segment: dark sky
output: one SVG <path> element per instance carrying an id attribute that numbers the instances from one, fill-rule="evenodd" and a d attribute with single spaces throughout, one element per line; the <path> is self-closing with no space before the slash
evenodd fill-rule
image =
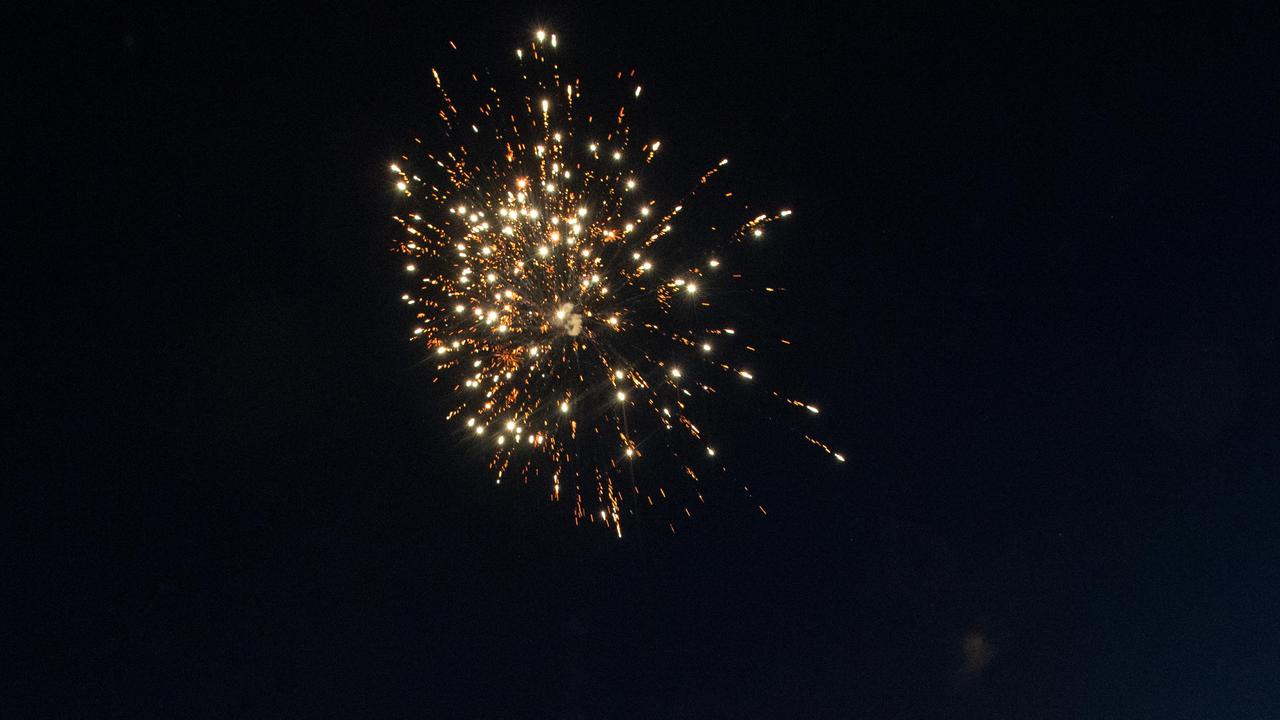
<path id="1" fill-rule="evenodd" d="M 11 402 L 27 430 L 8 439 L 26 483 L 10 490 L 21 541 L 9 574 L 28 657 L 6 681 L 4 717 L 755 717 L 1264 718 L 1280 714 L 1277 440 L 1277 110 L 1276 17 L 1216 8 L 1194 17 L 1147 3 L 1122 10 L 938 9 L 895 1 L 880 7 L 775 3 L 761 8 L 534 4 L 518 11 L 415 5 L 399 10 L 117 10 L 30 21 L 28 68 L 5 81 L 29 99 L 7 119 L 11 163 L 55 207 L 12 245 L 33 247 L 10 308 L 26 308 L 12 336 L 33 353 Z M 432 67 L 506 66 L 512 49 L 539 23 L 559 31 L 569 66 L 638 69 L 648 103 L 643 125 L 692 158 L 731 156 L 747 193 L 798 210 L 773 270 L 794 288 L 787 333 L 809 351 L 778 360 L 790 382 L 827 408 L 820 427 L 851 459 L 836 468 L 781 432 L 746 438 L 730 468 L 767 503 L 767 518 L 726 499 L 675 535 L 639 528 L 621 541 L 573 526 L 533 490 L 494 485 L 440 425 L 441 398 L 408 342 L 385 165 L 432 125 Z"/>

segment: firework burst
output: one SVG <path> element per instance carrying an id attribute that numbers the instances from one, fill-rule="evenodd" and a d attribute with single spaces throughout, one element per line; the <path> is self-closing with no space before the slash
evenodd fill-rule
<path id="1" fill-rule="evenodd" d="M 716 276 L 727 273 L 722 254 L 734 245 L 761 238 L 770 224 L 790 216 L 790 210 L 757 213 L 722 230 L 698 228 L 697 241 L 676 231 L 686 206 L 697 200 L 729 160 L 716 161 L 677 202 L 662 206 L 645 191 L 648 168 L 663 146 L 659 140 L 637 140 L 627 120 L 628 109 L 643 93 L 631 74 L 617 73 L 626 101 L 597 116 L 584 109 L 582 82 L 565 75 L 553 58 L 561 42 L 555 33 L 541 32 L 514 53 L 520 80 L 515 94 L 500 95 L 493 80 L 471 75 L 472 91 L 479 95 L 474 112 L 461 112 L 435 69 L 432 73 L 441 95 L 442 148 L 425 143 L 388 167 L 405 206 L 395 217 L 405 231 L 395 248 L 408 256 L 405 268 L 414 288 L 401 297 L 417 314 L 410 340 L 424 344 L 437 374 L 451 385 L 453 402 L 444 417 L 483 448 L 497 483 L 511 477 L 544 485 L 551 496 L 571 503 L 576 521 L 600 522 L 620 535 L 623 517 L 643 508 L 666 506 L 672 518 L 692 516 L 691 507 L 702 500 L 700 469 L 721 468 L 712 439 L 691 412 L 694 395 L 714 396 L 718 383 L 752 384 L 753 372 L 726 359 L 736 341 L 734 328 L 709 324 Z M 819 413 L 815 405 L 768 392 L 800 412 Z M 841 462 L 843 457 L 807 434 L 809 441 Z"/>

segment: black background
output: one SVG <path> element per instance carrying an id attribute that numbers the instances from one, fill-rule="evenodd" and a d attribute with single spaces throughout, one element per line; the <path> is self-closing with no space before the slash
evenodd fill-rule
<path id="1" fill-rule="evenodd" d="M 1280 710 L 1276 508 L 1277 221 L 1275 17 L 1218 7 L 1199 13 L 1169 12 L 1156 3 L 1101 10 L 887 5 L 437 7 L 427 2 L 400 9 L 77 11 L 15 25 L 32 28 L 9 84 L 28 99 L 10 114 L 8 156 L 49 208 L 6 252 L 41 251 L 13 263 L 14 346 L 32 352 L 10 401 L 23 423 L 8 442 L 22 479 L 11 502 L 20 535 L 10 573 L 23 668 L 6 679 L 6 716 L 763 717 L 1273 717 Z M 567 66 L 636 69 L 647 94 L 644 125 L 694 161 L 728 155 L 752 196 L 797 208 L 773 270 L 794 289 L 785 331 L 806 351 L 780 357 L 787 382 L 827 408 L 820 427 L 851 459 L 837 468 L 777 432 L 748 437 L 729 466 L 766 502 L 768 518 L 724 502 L 673 535 L 639 528 L 622 540 L 573 526 L 534 492 L 490 483 L 439 422 L 441 402 L 409 343 L 386 167 L 436 111 L 430 68 L 501 67 L 539 25 L 557 30 Z"/>

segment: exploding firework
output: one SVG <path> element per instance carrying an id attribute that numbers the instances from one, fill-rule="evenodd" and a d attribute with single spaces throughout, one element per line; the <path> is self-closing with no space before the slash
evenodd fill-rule
<path id="1" fill-rule="evenodd" d="M 770 224 L 791 215 L 787 209 L 768 212 L 687 236 L 677 232 L 678 219 L 729 161 L 718 160 L 669 206 L 651 198 L 666 189 L 647 172 L 663 145 L 657 140 L 637 141 L 626 117 L 643 92 L 630 73 L 617 73 L 625 101 L 596 116 L 585 110 L 582 81 L 565 75 L 553 58 L 560 43 L 556 34 L 540 31 L 514 53 L 520 79 L 515 94 L 501 95 L 491 79 L 470 75 L 477 98 L 474 112 L 461 112 L 435 69 L 432 73 L 442 98 L 440 143 L 416 141 L 423 149 L 404 155 L 389 168 L 405 206 L 395 217 L 406 231 L 395 248 L 409 257 L 405 266 L 414 288 L 401 297 L 417 314 L 411 340 L 424 344 L 438 376 L 452 386 L 453 400 L 444 417 L 483 448 L 497 483 L 514 476 L 572 504 L 575 521 L 600 522 L 621 535 L 622 519 L 640 509 L 666 505 L 672 517 L 692 516 L 691 506 L 702 501 L 700 470 L 721 467 L 709 434 L 692 410 L 694 396 L 714 396 L 721 381 L 751 385 L 753 372 L 729 360 L 736 333 L 705 315 L 716 301 L 716 276 L 727 272 L 722 252 L 762 237 Z M 801 412 L 818 413 L 816 406 L 772 392 L 767 393 Z M 809 441 L 841 462 L 843 457 L 807 434 Z"/>

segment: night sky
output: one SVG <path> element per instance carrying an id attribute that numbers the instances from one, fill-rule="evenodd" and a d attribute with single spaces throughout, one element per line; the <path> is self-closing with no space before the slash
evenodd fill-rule
<path id="1" fill-rule="evenodd" d="M 1122 10 L 939 10 L 908 3 L 712 7 L 532 4 L 512 11 L 419 3 L 399 10 L 122 10 L 29 19 L 31 52 L 7 84 L 28 100 L 6 114 L 8 163 L 52 206 L 5 243 L 22 256 L 7 305 L 21 316 L 8 338 L 30 354 L 8 403 L 23 422 L 5 441 L 21 480 L 6 491 L 19 533 L 7 574 L 22 662 L 4 681 L 4 717 L 327 717 L 1268 718 L 1280 717 L 1280 489 L 1277 207 L 1280 109 L 1276 17 L 1217 9 L 1194 16 L 1149 3 Z M 676 534 L 636 517 L 624 539 L 578 527 L 537 488 L 499 485 L 440 421 L 445 401 L 411 342 L 387 164 L 435 126 L 432 68 L 510 67 L 514 48 L 542 25 L 560 33 L 563 65 L 597 71 L 635 67 L 646 91 L 642 126 L 696 164 L 733 157 L 736 189 L 797 213 L 759 260 L 793 292 L 759 316 L 804 349 L 775 359 L 779 384 L 824 406 L 817 428 L 850 458 L 833 464 L 763 403 L 740 402 L 725 488 L 747 481 L 770 514 L 725 492 Z"/>

